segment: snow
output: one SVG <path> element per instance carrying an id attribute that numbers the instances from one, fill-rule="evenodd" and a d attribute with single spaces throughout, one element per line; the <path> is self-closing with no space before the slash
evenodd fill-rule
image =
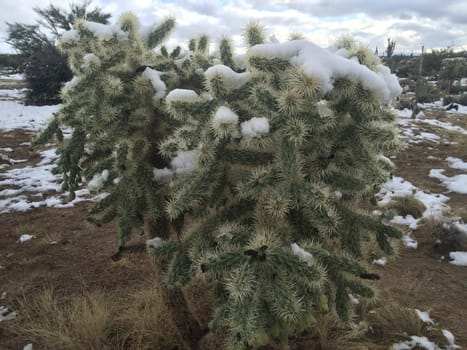
<path id="1" fill-rule="evenodd" d="M 410 231 L 408 234 L 404 235 L 402 239 L 404 246 L 409 247 L 407 248 L 417 249 L 418 247 L 418 242 L 412 237 Z"/>
<path id="2" fill-rule="evenodd" d="M 393 197 L 404 197 L 413 195 L 413 196 L 424 204 L 426 208 L 422 216 L 425 218 L 431 217 L 440 218 L 443 216 L 443 212 L 447 211 L 450 208 L 445 204 L 449 199 L 449 197 L 439 194 L 434 194 L 426 193 L 413 185 L 413 184 L 400 177 L 395 176 L 382 185 L 380 192 L 376 195 L 379 200 L 378 205 L 383 206 L 389 203 Z M 412 220 L 407 223 L 413 224 Z"/>
<path id="3" fill-rule="evenodd" d="M 165 99 L 167 103 L 178 102 L 196 102 L 200 100 L 199 96 L 195 91 L 187 89 L 175 89 L 170 91 L 167 95 Z"/>
<path id="4" fill-rule="evenodd" d="M 421 320 L 422 322 L 430 324 L 434 324 L 434 321 L 430 318 L 429 311 L 427 311 L 423 312 L 417 309 L 415 309 L 416 312 L 418 316 Z"/>
<path id="5" fill-rule="evenodd" d="M 59 184 L 60 176 L 51 174 L 51 171 L 54 167 L 54 163 L 58 156 L 55 149 L 49 149 L 39 153 L 42 159 L 37 164 L 14 168 L 6 171 L 0 174 L 0 187 L 4 189 L 0 193 L 0 214 L 18 211 L 25 211 L 42 206 L 60 208 L 71 207 L 80 202 L 87 200 L 98 200 L 103 197 L 97 196 L 89 199 L 89 191 L 86 189 L 82 189 L 75 192 L 76 198 L 72 201 L 67 203 L 66 199 L 68 192 L 63 193 Z"/>
<path id="6" fill-rule="evenodd" d="M 371 263 L 378 265 L 383 266 L 387 264 L 387 258 L 385 257 L 384 257 L 377 259 L 373 260 L 373 262 Z"/>
<path id="7" fill-rule="evenodd" d="M 33 350 L 33 345 L 34 344 L 30 343 L 28 344 L 25 346 L 24 346 L 23 350 Z"/>
<path id="8" fill-rule="evenodd" d="M 466 130 L 459 126 L 456 126 L 448 122 L 442 122 L 438 120 L 430 119 L 417 119 L 417 121 L 423 123 L 439 127 L 449 131 L 455 131 L 467 135 L 467 130 Z"/>
<path id="9" fill-rule="evenodd" d="M 462 159 L 458 158 L 451 157 L 447 157 L 446 160 L 448 161 L 449 165 L 450 168 L 462 170 L 467 170 L 467 162 L 464 162 Z"/>
<path id="10" fill-rule="evenodd" d="M 462 348 L 461 347 L 455 344 L 455 338 L 453 334 L 448 330 L 444 329 L 442 332 L 446 339 L 449 345 L 449 350 L 458 349 Z"/>
<path id="11" fill-rule="evenodd" d="M 240 87 L 246 83 L 250 79 L 251 73 L 247 71 L 242 73 L 238 73 L 234 71 L 229 67 L 224 65 L 216 65 L 209 68 L 205 71 L 205 75 L 208 80 L 211 80 L 220 77 L 223 81 L 227 89 L 236 89 Z"/>
<path id="12" fill-rule="evenodd" d="M 186 174 L 192 171 L 198 167 L 198 162 L 199 154 L 197 150 L 191 150 L 189 151 L 180 151 L 177 155 L 171 162 L 171 166 L 175 173 L 181 175 Z"/>
<path id="13" fill-rule="evenodd" d="M 109 25 L 93 22 L 88 21 L 83 23 L 83 27 L 93 33 L 94 36 L 100 39 L 105 40 L 109 40 L 116 36 L 118 40 L 124 40 L 128 38 L 128 34 L 122 31 L 118 25 Z M 74 35 L 69 35 L 72 36 Z"/>
<path id="14" fill-rule="evenodd" d="M 246 122 L 241 123 L 241 132 L 242 136 L 248 140 L 253 138 L 262 136 L 263 135 L 268 134 L 270 130 L 269 121 L 266 117 L 254 117 Z"/>
<path id="15" fill-rule="evenodd" d="M 391 220 L 390 222 L 394 224 L 403 225 L 409 226 L 410 229 L 415 230 L 418 226 L 418 220 L 413 217 L 413 216 L 409 214 L 409 215 L 402 217 L 404 216 L 394 216 Z"/>
<path id="16" fill-rule="evenodd" d="M 148 67 L 143 71 L 142 75 L 149 79 L 150 80 L 153 87 L 156 92 L 154 96 L 154 101 L 158 101 L 165 96 L 166 90 L 167 88 L 165 84 L 161 79 L 160 77 L 162 73 Z"/>
<path id="17" fill-rule="evenodd" d="M 390 69 L 382 65 L 378 65 L 377 72 L 371 70 L 367 67 L 356 62 L 331 52 L 305 40 L 297 40 L 278 44 L 264 44 L 256 45 L 249 49 L 247 53 L 248 61 L 253 57 L 259 57 L 271 59 L 276 58 L 287 60 L 293 65 L 302 70 L 305 75 L 318 81 L 323 95 L 329 92 L 333 89 L 333 82 L 339 78 L 348 78 L 360 82 L 366 89 L 375 93 L 378 97 L 381 103 L 389 103 L 397 97 L 402 91 L 396 76 L 390 73 Z"/>
<path id="18" fill-rule="evenodd" d="M 351 304 L 356 305 L 358 305 L 360 302 L 359 297 L 351 293 L 349 293 L 348 296 Z"/>
<path id="19" fill-rule="evenodd" d="M 166 167 L 162 169 L 154 168 L 153 171 L 154 177 L 157 182 L 162 183 L 167 183 L 171 181 L 173 177 L 173 171 Z"/>
<path id="20" fill-rule="evenodd" d="M 14 312 L 10 311 L 7 307 L 3 306 L 0 306 L 0 322 L 2 321 L 6 321 L 14 319 L 16 316 L 16 312 Z"/>
<path id="21" fill-rule="evenodd" d="M 88 68 L 94 66 L 96 66 L 95 67 L 100 65 L 100 59 L 93 53 L 88 53 L 83 56 L 83 66 L 84 68 Z"/>
<path id="22" fill-rule="evenodd" d="M 214 128 L 218 130 L 222 128 L 222 126 L 230 125 L 234 125 L 234 126 L 238 125 L 239 121 L 239 118 L 237 114 L 227 107 L 225 106 L 220 106 L 217 110 L 212 120 L 212 124 Z"/>
<path id="23" fill-rule="evenodd" d="M 74 76 L 71 80 L 65 83 L 62 89 L 63 92 L 67 92 L 74 88 L 78 85 L 81 80 L 81 78 L 77 76 Z"/>
<path id="24" fill-rule="evenodd" d="M 411 340 L 406 341 L 395 344 L 394 343 L 390 350 L 409 350 L 413 349 L 417 346 L 421 347 L 422 349 L 431 350 L 441 350 L 436 344 L 432 342 L 426 337 L 415 336 L 411 336 Z"/>
<path id="25" fill-rule="evenodd" d="M 34 235 L 26 234 L 22 234 L 18 240 L 17 239 L 17 243 L 23 243 L 32 239 L 36 237 Z"/>
<path id="26" fill-rule="evenodd" d="M 444 169 L 431 169 L 429 175 L 430 177 L 438 179 L 441 181 L 442 185 L 446 187 L 449 191 L 458 193 L 463 194 L 467 194 L 467 174 L 457 175 L 450 177 L 443 175 Z"/>
<path id="27" fill-rule="evenodd" d="M 450 263 L 451 264 L 459 266 L 467 266 L 467 252 L 450 252 L 449 255 L 450 258 L 453 259 Z"/>
<path id="28" fill-rule="evenodd" d="M 61 35 L 60 39 L 62 43 L 72 43 L 77 42 L 80 40 L 80 36 L 78 31 L 73 29 L 65 32 Z"/>
<path id="29" fill-rule="evenodd" d="M 17 129 L 32 131 L 37 131 L 46 126 L 54 113 L 58 111 L 61 106 L 60 105 L 38 106 L 26 106 L 17 101 L 1 101 L 2 112 L 0 118 L 0 131 L 9 131 Z"/>
<path id="30" fill-rule="evenodd" d="M 149 247 L 155 248 L 159 247 L 162 243 L 162 239 L 159 237 L 155 237 L 155 238 L 148 240 L 146 240 L 146 245 Z"/>
<path id="31" fill-rule="evenodd" d="M 95 174 L 88 184 L 88 188 L 92 191 L 96 192 L 100 190 L 108 179 L 109 175 L 109 171 L 106 169 L 99 174 Z"/>
<path id="32" fill-rule="evenodd" d="M 333 115 L 333 111 L 329 108 L 326 100 L 319 100 L 316 105 L 318 110 L 318 112 L 321 118 L 324 118 L 329 117 Z"/>
<path id="33" fill-rule="evenodd" d="M 314 262 L 314 260 L 313 255 L 302 248 L 296 243 L 292 243 L 291 246 L 292 252 L 301 260 L 309 265 L 309 266 L 313 264 Z"/>

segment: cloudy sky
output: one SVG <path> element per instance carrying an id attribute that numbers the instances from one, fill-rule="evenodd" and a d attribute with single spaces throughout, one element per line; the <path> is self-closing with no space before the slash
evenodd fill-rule
<path id="1" fill-rule="evenodd" d="M 94 0 L 93 4 L 112 14 L 114 22 L 122 12 L 131 11 L 138 15 L 143 24 L 148 25 L 155 23 L 168 16 L 175 16 L 178 25 L 172 36 L 171 42 L 185 41 L 203 33 L 208 34 L 214 43 L 224 35 L 232 38 L 236 46 L 242 47 L 241 32 L 245 25 L 252 20 L 260 21 L 266 28 L 269 35 L 274 35 L 280 41 L 286 40 L 291 32 L 300 32 L 308 39 L 324 47 L 329 46 L 341 35 L 351 35 L 371 48 L 378 47 L 381 54 L 384 50 L 388 36 L 396 41 L 396 53 L 419 52 L 422 45 L 429 49 L 452 47 L 456 49 L 467 49 L 467 0 L 274 0 L 248 1 L 244 0 Z M 71 0 L 18 0 L 0 2 L 0 52 L 11 52 L 11 48 L 4 42 L 6 37 L 6 22 L 34 23 L 36 17 L 32 9 L 36 7 L 44 7 L 51 3 L 61 7 L 66 6 Z"/>

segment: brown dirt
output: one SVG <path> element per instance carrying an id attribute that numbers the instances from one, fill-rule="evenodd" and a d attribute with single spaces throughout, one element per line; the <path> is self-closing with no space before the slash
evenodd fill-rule
<path id="1" fill-rule="evenodd" d="M 155 271 L 144 248 L 145 237 L 136 237 L 129 244 L 129 248 L 117 262 L 111 259 L 117 248 L 116 227 L 114 223 L 98 228 L 85 220 L 90 203 L 81 203 L 75 207 L 66 209 L 39 208 L 23 213 L 0 214 L 0 293 L 6 292 L 6 298 L 0 301 L 0 305 L 13 306 L 14 297 L 23 293 L 32 298 L 37 291 L 49 285 L 60 294 L 68 296 L 82 293 L 87 290 L 111 290 L 117 298 L 123 298 L 139 288 Z M 383 267 L 373 267 L 383 277 L 376 284 L 380 294 L 387 295 L 406 306 L 416 307 L 423 311 L 430 310 L 432 318 L 442 327 L 453 332 L 459 345 L 467 347 L 467 331 L 465 322 L 467 313 L 467 268 L 450 265 L 446 260 L 440 261 L 440 256 L 446 256 L 446 252 L 435 251 L 429 233 L 424 232 L 418 250 L 401 248 L 396 258 Z M 411 145 L 407 151 L 400 153 L 395 161 L 397 166 L 395 175 L 403 177 L 419 187 L 441 194 L 447 190 L 436 180 L 427 176 L 431 168 L 447 168 L 446 156 L 456 156 L 465 159 L 467 152 L 467 140 L 454 133 L 445 132 L 446 137 L 458 141 L 458 145 L 438 145 L 432 150 L 427 150 L 427 144 Z M 27 159 L 33 163 L 37 161 L 28 146 L 18 146 L 23 142 L 30 141 L 31 135 L 23 132 L 0 133 L 0 144 L 4 147 L 12 147 L 14 152 L 7 154 L 15 159 Z M 0 350 L 21 349 L 28 339 L 19 339 L 5 333 L 0 322 Z M 448 194 L 452 199 L 447 203 L 455 210 L 466 205 L 466 195 Z M 36 238 L 21 244 L 16 241 L 22 233 L 34 234 Z M 439 134 L 440 128 L 424 125 L 427 132 L 432 128 Z M 427 159 L 430 154 L 439 159 Z"/>

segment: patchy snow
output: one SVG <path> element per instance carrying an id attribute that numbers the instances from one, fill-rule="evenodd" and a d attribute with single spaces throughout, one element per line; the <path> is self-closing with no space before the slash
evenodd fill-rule
<path id="1" fill-rule="evenodd" d="M 296 243 L 292 243 L 291 246 L 292 252 L 301 260 L 309 265 L 311 265 L 315 262 L 314 261 L 313 255 L 302 248 Z"/>
<path id="2" fill-rule="evenodd" d="M 418 226 L 418 220 L 413 217 L 413 216 L 409 214 L 410 215 L 404 216 L 406 217 L 400 216 L 394 216 L 393 219 L 391 219 L 390 223 L 394 224 L 403 225 L 409 226 L 410 229 L 415 230 Z"/>
<path id="3" fill-rule="evenodd" d="M 163 73 L 162 73 L 148 67 L 143 71 L 142 75 L 149 79 L 156 93 L 155 92 L 154 99 L 155 101 L 159 101 L 161 99 L 165 96 L 167 87 L 160 77 Z"/>
<path id="4" fill-rule="evenodd" d="M 33 345 L 34 344 L 30 343 L 28 344 L 25 346 L 24 346 L 23 350 L 33 350 Z"/>
<path id="5" fill-rule="evenodd" d="M 147 240 L 146 241 L 146 245 L 149 247 L 155 248 L 159 247 L 162 243 L 162 239 L 159 237 L 155 237 L 155 238 Z"/>
<path id="6" fill-rule="evenodd" d="M 170 91 L 167 95 L 165 99 L 167 103 L 178 102 L 196 102 L 200 100 L 200 97 L 195 91 L 187 89 L 175 89 Z"/>
<path id="7" fill-rule="evenodd" d="M 467 194 L 467 174 L 457 175 L 450 177 L 443 175 L 444 169 L 431 169 L 429 175 L 430 177 L 438 179 L 441 181 L 442 185 L 446 187 L 449 191 L 458 193 L 463 194 Z"/>
<path id="8" fill-rule="evenodd" d="M 387 259 L 386 257 L 384 257 L 377 259 L 373 260 L 373 262 L 371 263 L 382 266 L 386 265 L 388 260 Z"/>
<path id="9" fill-rule="evenodd" d="M 450 263 L 451 264 L 459 266 L 467 266 L 467 252 L 450 252 L 449 255 L 450 258 L 453 259 Z"/>
<path id="10" fill-rule="evenodd" d="M 62 90 L 64 93 L 68 92 L 74 88 L 80 83 L 81 79 L 80 77 L 76 76 L 74 76 L 71 80 L 65 83 L 62 89 Z"/>
<path id="11" fill-rule="evenodd" d="M 65 32 L 61 35 L 60 40 L 63 43 L 72 43 L 77 42 L 80 40 L 80 36 L 78 31 L 73 29 Z"/>
<path id="12" fill-rule="evenodd" d="M 326 100 L 319 100 L 316 105 L 318 110 L 318 112 L 321 118 L 325 118 L 328 117 L 333 116 L 333 112 L 328 106 L 328 104 Z"/>
<path id="13" fill-rule="evenodd" d="M 181 175 L 186 174 L 192 171 L 198 167 L 199 153 L 197 150 L 191 150 L 189 151 L 183 151 L 179 152 L 175 158 L 171 162 L 171 166 L 175 173 Z"/>
<path id="14" fill-rule="evenodd" d="M 174 172 L 166 167 L 162 169 L 154 168 L 153 171 L 154 177 L 157 182 L 162 183 L 168 183 L 172 180 Z"/>
<path id="15" fill-rule="evenodd" d="M 96 67 L 100 66 L 100 59 L 93 53 L 88 53 L 83 56 L 83 67 L 85 68 L 94 67 L 92 66 Z"/>
<path id="16" fill-rule="evenodd" d="M 54 113 L 58 111 L 61 106 L 60 105 L 40 106 L 26 106 L 17 101 L 1 101 L 2 114 L 0 112 L 0 130 L 5 131 L 9 131 L 17 129 L 21 129 L 31 131 L 37 131 L 46 126 Z"/>
<path id="17" fill-rule="evenodd" d="M 17 99 L 24 97 L 24 93 L 28 90 L 26 89 L 0 89 L 0 98 L 2 98 L 4 100 L 12 99 L 19 98 Z"/>
<path id="18" fill-rule="evenodd" d="M 17 243 L 23 243 L 32 239 L 36 237 L 34 235 L 26 234 L 22 234 L 17 241 Z"/>
<path id="19" fill-rule="evenodd" d="M 3 306 L 0 306 L 0 322 L 2 321 L 6 321 L 14 319 L 16 316 L 16 312 L 10 311 L 7 307 Z"/>
<path id="20" fill-rule="evenodd" d="M 402 92 L 397 77 L 390 72 L 389 68 L 379 64 L 376 72 L 363 65 L 359 64 L 356 60 L 347 59 L 330 51 L 305 40 L 297 40 L 278 44 L 264 44 L 256 45 L 250 48 L 247 53 L 248 61 L 255 57 L 271 59 L 276 58 L 287 60 L 293 65 L 301 69 L 306 76 L 316 79 L 323 95 L 329 92 L 333 89 L 333 82 L 339 78 L 349 78 L 362 84 L 364 88 L 373 92 L 379 99 L 383 103 L 389 103 Z"/>
<path id="21" fill-rule="evenodd" d="M 100 39 L 105 40 L 111 40 L 115 36 L 119 40 L 124 40 L 128 38 L 128 34 L 121 30 L 121 28 L 117 25 L 110 25 L 87 21 L 83 23 L 83 27 L 93 33 L 94 36 Z M 68 34 L 72 37 L 74 35 Z"/>
<path id="22" fill-rule="evenodd" d="M 239 88 L 247 82 L 250 78 L 251 72 L 238 73 L 234 71 L 229 67 L 224 65 L 216 65 L 209 68 L 205 71 L 205 75 L 208 80 L 217 79 L 222 79 L 227 89 L 235 89 Z"/>
<path id="23" fill-rule="evenodd" d="M 99 174 L 95 174 L 91 180 L 89 181 L 88 186 L 89 190 L 92 191 L 96 192 L 100 190 L 104 185 L 107 181 L 109 177 L 109 171 L 106 169 Z"/>
<path id="24" fill-rule="evenodd" d="M 234 126 L 238 125 L 239 121 L 239 116 L 229 108 L 225 106 L 220 106 L 217 110 L 212 120 L 212 123 L 213 127 L 217 130 L 222 130 L 223 127 L 230 126 Z"/>
<path id="25" fill-rule="evenodd" d="M 430 318 L 429 311 L 427 311 L 423 312 L 417 309 L 415 309 L 416 312 L 418 316 L 421 320 L 422 322 L 430 324 L 434 324 L 434 321 Z"/>
<path id="26" fill-rule="evenodd" d="M 241 123 L 241 133 L 244 138 L 248 140 L 253 138 L 262 136 L 263 135 L 268 134 L 270 130 L 269 121 L 267 118 L 263 117 L 257 118 L 259 117 L 254 117 L 246 122 Z"/>
<path id="27" fill-rule="evenodd" d="M 426 208 L 423 214 L 423 218 L 432 217 L 439 218 L 443 216 L 443 212 L 447 211 L 450 207 L 445 204 L 449 199 L 449 197 L 439 194 L 434 194 L 426 193 L 418 188 L 408 181 L 407 181 L 400 177 L 395 176 L 382 185 L 380 192 L 376 195 L 379 200 L 378 204 L 382 206 L 387 204 L 395 197 L 404 197 L 413 195 L 413 196 L 424 204 Z M 408 220 L 409 224 L 413 224 L 413 222 Z"/>
<path id="28" fill-rule="evenodd" d="M 0 214 L 18 211 L 25 211 L 42 206 L 60 208 L 71 207 L 80 202 L 87 200 L 98 200 L 102 198 L 101 195 L 89 199 L 89 191 L 86 189 L 75 191 L 76 196 L 73 201 L 67 202 L 68 191 L 63 193 L 59 184 L 60 179 L 60 175 L 53 175 L 51 172 L 54 167 L 54 163 L 58 156 L 56 154 L 55 149 L 49 149 L 39 153 L 42 159 L 38 164 L 21 167 L 16 167 L 0 174 L 0 185 L 3 189 L 0 193 Z"/>
<path id="29" fill-rule="evenodd" d="M 407 248 L 417 249 L 418 247 L 418 242 L 412 237 L 410 231 L 408 234 L 404 235 L 402 239 L 404 246 L 409 247 Z"/>
<path id="30" fill-rule="evenodd" d="M 455 338 L 453 334 L 448 330 L 444 329 L 442 332 L 447 341 L 449 345 L 448 350 L 460 349 L 461 347 L 455 344 Z"/>
<path id="31" fill-rule="evenodd" d="M 418 119 L 417 117 L 417 121 L 423 123 L 439 127 L 449 131 L 455 131 L 467 135 L 467 130 L 466 130 L 459 126 L 456 126 L 448 122 L 442 122 L 438 120 L 430 119 Z"/>
<path id="32" fill-rule="evenodd" d="M 464 162 L 462 159 L 458 158 L 451 157 L 447 157 L 446 160 L 448 161 L 449 165 L 450 168 L 462 170 L 467 170 L 467 162 Z"/>
<path id="33" fill-rule="evenodd" d="M 406 341 L 395 344 L 394 343 L 390 350 L 410 350 L 415 348 L 416 347 L 428 350 L 441 350 L 439 346 L 433 342 L 432 342 L 426 337 L 414 336 L 410 336 L 411 340 Z"/>

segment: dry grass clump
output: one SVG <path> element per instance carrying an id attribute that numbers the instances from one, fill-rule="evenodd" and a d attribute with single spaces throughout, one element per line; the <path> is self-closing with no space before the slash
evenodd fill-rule
<path id="1" fill-rule="evenodd" d="M 87 294 L 68 300 L 58 300 L 52 289 L 46 289 L 33 298 L 23 296 L 17 299 L 17 317 L 7 324 L 8 330 L 17 335 L 39 343 L 46 349 L 82 350 L 105 349 L 108 344 L 109 336 L 111 332 L 115 308 L 111 300 L 100 293 Z"/>
<path id="2" fill-rule="evenodd" d="M 404 216 L 411 215 L 415 218 L 419 218 L 422 217 L 423 213 L 426 209 L 425 205 L 420 201 L 413 196 L 407 196 L 403 197 L 395 197 L 387 204 L 386 208 L 396 211 L 398 215 Z"/>
<path id="3" fill-rule="evenodd" d="M 170 312 L 164 302 L 161 286 L 154 284 L 142 288 L 140 292 L 133 294 L 128 301 L 128 306 L 119 315 L 116 328 L 118 332 L 117 341 L 118 349 L 138 350 L 161 349 L 183 349 L 185 346 L 179 334 Z"/>
<path id="4" fill-rule="evenodd" d="M 422 223 L 417 231 L 417 238 L 418 238 L 427 243 L 432 243 L 435 248 L 443 250 L 451 250 L 449 251 L 463 250 L 467 249 L 467 234 L 460 229 L 456 223 L 447 219 L 428 218 L 423 220 Z"/>
<path id="5" fill-rule="evenodd" d="M 34 296 L 22 296 L 17 298 L 14 309 L 17 310 L 17 317 L 3 325 L 8 332 L 14 334 L 22 339 L 30 341 L 42 349 L 81 350 L 110 350 L 181 349 L 185 348 L 169 311 L 162 299 L 161 287 L 152 283 L 124 300 L 115 299 L 111 294 L 102 292 L 90 292 L 68 298 L 59 298 L 52 289 L 46 289 Z"/>

